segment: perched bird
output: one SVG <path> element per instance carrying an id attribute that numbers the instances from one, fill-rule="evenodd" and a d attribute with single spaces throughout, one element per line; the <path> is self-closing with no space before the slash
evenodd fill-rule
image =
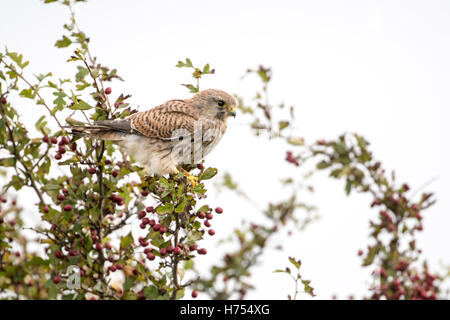
<path id="1" fill-rule="evenodd" d="M 170 100 L 163 104 L 149 110 L 133 114 L 125 119 L 121 119 L 97 121 L 93 125 L 87 124 L 83 126 L 67 126 L 73 135 L 111 141 L 119 145 L 140 164 L 145 168 L 148 174 L 163 175 L 183 171 L 192 183 L 196 185 L 196 178 L 183 169 L 182 165 L 187 164 L 194 165 L 200 162 L 219 142 L 226 130 L 228 116 L 235 116 L 236 101 L 231 95 L 223 91 L 214 89 L 208 89 L 199 92 L 189 99 L 181 100 Z"/>

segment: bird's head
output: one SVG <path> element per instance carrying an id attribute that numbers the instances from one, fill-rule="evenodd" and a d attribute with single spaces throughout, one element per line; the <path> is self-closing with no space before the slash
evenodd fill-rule
<path id="1" fill-rule="evenodd" d="M 191 101 L 191 105 L 202 115 L 208 118 L 212 119 L 214 118 L 222 120 L 226 120 L 230 116 L 236 117 L 235 107 L 236 109 L 236 102 L 234 98 L 229 94 L 223 91 L 214 89 L 207 89 L 195 94 Z"/>

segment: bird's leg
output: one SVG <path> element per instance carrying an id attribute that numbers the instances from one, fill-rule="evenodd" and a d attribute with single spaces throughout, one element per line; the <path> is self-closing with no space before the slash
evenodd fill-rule
<path id="1" fill-rule="evenodd" d="M 191 174 L 187 171 L 181 167 L 178 167 L 179 171 L 177 169 L 178 173 L 180 171 L 183 172 L 187 179 L 188 180 L 190 181 L 192 186 L 194 187 L 198 185 L 199 183 L 198 178 L 195 176 Z"/>

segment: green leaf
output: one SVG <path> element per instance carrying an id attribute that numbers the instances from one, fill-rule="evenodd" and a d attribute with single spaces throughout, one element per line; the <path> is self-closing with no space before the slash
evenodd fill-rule
<path id="1" fill-rule="evenodd" d="M 28 98 L 30 99 L 34 99 L 34 96 L 32 88 L 27 88 L 29 89 L 24 89 L 18 94 L 22 97 Z"/>
<path id="2" fill-rule="evenodd" d="M 61 48 L 68 47 L 72 42 L 68 37 L 64 36 L 63 37 L 62 39 L 57 41 L 55 44 L 56 47 Z"/>
<path id="3" fill-rule="evenodd" d="M 180 84 L 183 86 L 187 87 L 190 91 L 191 93 L 195 93 L 199 92 L 199 89 L 195 86 L 191 84 Z"/>
<path id="4" fill-rule="evenodd" d="M 288 143 L 292 145 L 299 146 L 305 145 L 304 144 L 304 139 L 300 137 L 289 137 L 287 140 Z"/>
<path id="5" fill-rule="evenodd" d="M 121 238 L 121 248 L 126 249 L 132 245 L 134 241 L 133 237 L 131 232 L 126 236 Z"/>
<path id="6" fill-rule="evenodd" d="M 28 65 L 29 63 L 28 61 L 22 62 L 23 58 L 23 56 L 22 54 L 18 54 L 14 52 L 8 52 L 7 55 L 22 69 Z"/>
<path id="7" fill-rule="evenodd" d="M 89 71 L 88 69 L 84 67 L 78 66 L 78 73 L 76 73 L 75 78 L 77 82 L 81 82 L 89 73 Z"/>
<path id="8" fill-rule="evenodd" d="M 320 170 L 325 169 L 331 166 L 332 164 L 333 163 L 323 160 L 319 162 L 316 167 Z"/>
<path id="9" fill-rule="evenodd" d="M 44 74 L 35 75 L 35 76 L 39 82 L 41 82 L 46 78 L 52 76 L 52 73 L 50 72 L 44 75 Z"/>
<path id="10" fill-rule="evenodd" d="M 198 209 L 197 212 L 197 213 L 200 212 L 205 212 L 205 213 L 209 212 L 209 207 L 208 205 L 204 205 Z"/>
<path id="11" fill-rule="evenodd" d="M 345 192 L 347 196 L 351 193 L 351 189 L 353 184 L 353 181 L 348 179 L 346 181 Z"/>
<path id="12" fill-rule="evenodd" d="M 301 280 L 301 281 L 304 286 L 304 291 L 312 296 L 315 296 L 314 292 L 314 288 L 311 287 L 310 284 L 311 281 L 309 280 Z"/>
<path id="13" fill-rule="evenodd" d="M 35 126 L 38 131 L 45 131 L 45 128 L 47 124 L 46 117 L 44 114 L 43 117 L 42 115 L 36 123 Z"/>
<path id="14" fill-rule="evenodd" d="M 158 212 L 156 213 L 163 215 L 163 214 L 172 213 L 174 210 L 174 205 L 170 203 L 166 203 L 166 204 L 159 206 L 156 211 Z"/>
<path id="15" fill-rule="evenodd" d="M 52 282 L 54 281 L 51 279 L 49 279 L 45 284 L 45 286 L 48 290 L 48 297 L 51 299 L 55 299 L 57 296 L 58 290 L 56 284 Z"/>
<path id="16" fill-rule="evenodd" d="M 187 198 L 184 196 L 183 195 L 183 199 L 181 203 L 176 207 L 175 211 L 176 213 L 180 213 L 184 212 L 187 202 Z"/>
<path id="17" fill-rule="evenodd" d="M 9 158 L 4 158 L 0 159 L 0 166 L 9 167 L 14 167 L 16 163 L 16 159 L 15 157 L 11 157 Z"/>
<path id="18" fill-rule="evenodd" d="M 300 269 L 301 263 L 301 261 L 299 260 L 297 260 L 293 257 L 289 257 L 289 259 L 290 263 L 294 265 L 297 269 Z"/>
<path id="19" fill-rule="evenodd" d="M 281 131 L 289 126 L 290 122 L 289 124 L 289 121 L 279 121 L 279 131 Z"/>
<path id="20" fill-rule="evenodd" d="M 57 98 L 52 102 L 56 105 L 57 110 L 62 111 L 64 107 L 65 103 L 64 97 L 65 98 L 67 95 L 63 92 L 59 92 L 53 92 L 53 96 L 54 94 Z"/>
<path id="21" fill-rule="evenodd" d="M 209 74 L 210 72 L 210 65 L 208 64 L 206 64 L 203 69 L 202 73 L 205 74 Z"/>
<path id="22" fill-rule="evenodd" d="M 158 290 L 156 286 L 147 286 L 149 287 L 145 287 L 143 291 L 144 294 L 147 299 L 153 300 L 157 299 L 160 295 Z"/>
<path id="23" fill-rule="evenodd" d="M 287 270 L 286 270 L 277 269 L 272 272 L 274 273 L 288 273 Z"/>
<path id="24" fill-rule="evenodd" d="M 88 110 L 93 108 L 92 106 L 82 100 L 78 100 L 77 103 L 76 103 L 71 106 L 69 106 L 70 109 L 75 110 Z"/>
<path id="25" fill-rule="evenodd" d="M 184 297 L 185 292 L 185 288 L 183 288 L 181 289 L 176 292 L 176 300 L 178 300 Z"/>
<path id="26" fill-rule="evenodd" d="M 199 180 L 206 180 L 210 179 L 215 176 L 218 172 L 218 169 L 214 168 L 207 168 L 200 177 Z"/>
<path id="27" fill-rule="evenodd" d="M 188 58 L 186 58 L 186 61 L 185 66 L 187 67 L 191 67 L 192 69 L 193 65 L 190 59 Z"/>

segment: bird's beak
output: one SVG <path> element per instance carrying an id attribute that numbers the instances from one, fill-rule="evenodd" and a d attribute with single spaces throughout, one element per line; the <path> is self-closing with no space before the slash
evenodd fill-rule
<path id="1" fill-rule="evenodd" d="M 231 108 L 228 112 L 229 115 L 235 117 L 236 117 L 236 114 L 234 106 L 233 108 Z"/>

